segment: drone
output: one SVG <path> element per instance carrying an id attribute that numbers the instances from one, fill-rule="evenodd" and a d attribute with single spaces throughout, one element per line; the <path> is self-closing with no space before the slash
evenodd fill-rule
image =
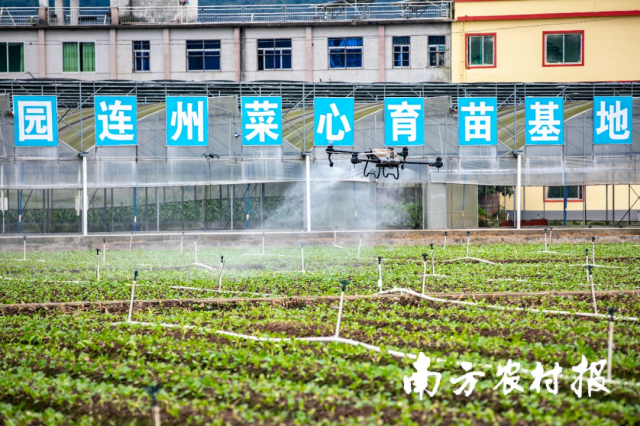
<path id="1" fill-rule="evenodd" d="M 364 162 L 365 166 L 363 173 L 365 177 L 371 175 L 376 179 L 380 178 L 381 173 L 384 178 L 391 176 L 399 180 L 399 170 L 404 168 L 404 164 L 411 164 L 426 165 L 430 167 L 435 167 L 439 169 L 443 166 L 442 157 L 437 157 L 435 162 L 413 162 L 405 160 L 409 156 L 408 147 L 403 147 L 401 152 L 396 152 L 393 148 L 375 149 L 369 149 L 363 152 L 341 150 L 337 150 L 330 144 L 326 149 L 330 167 L 334 164 L 331 159 L 332 154 L 351 154 L 351 162 L 354 166 Z M 370 163 L 375 164 L 375 169 L 367 169 Z M 362 154 L 367 158 L 360 158 Z"/>

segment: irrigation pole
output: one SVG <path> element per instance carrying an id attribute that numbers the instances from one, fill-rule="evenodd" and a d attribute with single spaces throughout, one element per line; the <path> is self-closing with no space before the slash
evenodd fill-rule
<path id="1" fill-rule="evenodd" d="M 25 236 L 23 236 L 23 261 L 26 261 L 26 241 L 27 237 Z"/>
<path id="2" fill-rule="evenodd" d="M 516 229 L 520 230 L 521 226 L 521 168 L 521 157 L 520 153 L 516 153 L 517 163 L 517 172 L 516 195 Z M 515 108 L 515 102 L 514 105 Z M 515 122 L 515 116 L 514 119 Z"/>
<path id="3" fill-rule="evenodd" d="M 588 264 L 588 271 L 589 279 L 591 287 L 592 298 L 593 306 L 593 314 L 597 314 L 596 298 L 595 296 L 594 283 L 592 273 L 592 266 Z"/>
<path id="4" fill-rule="evenodd" d="M 592 247 L 592 265 L 595 265 L 595 236 L 593 236 L 591 237 Z"/>
<path id="5" fill-rule="evenodd" d="M 447 235 L 447 231 L 445 231 L 444 234 L 444 243 L 443 247 L 444 251 L 446 251 L 446 247 Z"/>
<path id="6" fill-rule="evenodd" d="M 304 242 L 302 242 L 300 243 L 301 251 L 301 265 L 302 273 L 305 273 L 304 256 Z"/>
<path id="7" fill-rule="evenodd" d="M 183 253 L 183 249 L 184 235 L 184 231 L 182 231 L 181 242 L 181 253 Z"/>
<path id="8" fill-rule="evenodd" d="M 307 232 L 311 232 L 311 215 L 310 182 L 310 154 L 309 151 L 305 157 L 306 179 L 306 212 Z"/>
<path id="9" fill-rule="evenodd" d="M 82 183 L 83 187 L 82 194 L 82 223 L 83 235 L 87 237 L 88 230 L 88 226 L 87 222 L 88 218 L 87 212 L 88 208 L 87 178 L 87 158 L 85 153 L 82 158 Z"/>
<path id="10" fill-rule="evenodd" d="M 198 264 L 197 255 L 197 236 L 194 236 L 194 263 Z"/>
<path id="11" fill-rule="evenodd" d="M 263 231 L 262 236 L 262 255 L 265 255 L 265 234 Z"/>
<path id="12" fill-rule="evenodd" d="M 96 271 L 97 277 L 97 282 L 101 281 L 100 280 L 100 272 L 99 257 L 99 253 L 100 249 L 96 249 L 96 255 L 97 267 Z"/>
<path id="13" fill-rule="evenodd" d="M 222 281 L 223 272 L 224 266 L 224 256 L 221 256 L 221 265 L 219 279 L 219 289 L 217 290 L 221 291 Z"/>
<path id="14" fill-rule="evenodd" d="M 342 284 L 341 291 L 340 301 L 336 327 L 334 336 L 336 339 L 339 338 L 339 334 L 342 314 L 344 301 L 344 295 L 346 288 L 350 281 L 346 280 L 342 280 L 341 283 Z"/>
<path id="15" fill-rule="evenodd" d="M 106 263 L 106 238 L 103 238 L 103 263 Z"/>
<path id="16" fill-rule="evenodd" d="M 614 322 L 614 316 L 615 308 L 609 306 L 608 310 L 609 316 L 609 333 L 608 350 L 607 373 L 607 381 L 611 381 L 612 373 L 612 364 L 613 344 Z"/>
<path id="17" fill-rule="evenodd" d="M 130 238 L 130 246 L 129 251 L 133 250 L 132 249 L 132 241 L 134 233 L 132 230 Z"/>
<path id="18" fill-rule="evenodd" d="M 378 266 L 379 274 L 378 283 L 379 291 L 382 291 L 382 287 L 383 285 L 382 280 L 381 267 L 381 263 L 382 257 L 380 256 L 378 256 Z"/>
<path id="19" fill-rule="evenodd" d="M 132 321 L 133 306 L 135 290 L 136 280 L 137 282 L 138 271 L 134 271 L 134 277 L 132 285 L 132 290 L 128 318 L 127 322 L 131 323 Z"/>
<path id="20" fill-rule="evenodd" d="M 358 254 L 357 258 L 360 259 L 361 244 L 362 242 L 363 235 L 361 232 L 360 237 L 358 248 Z"/>
<path id="21" fill-rule="evenodd" d="M 423 260 L 423 268 L 422 287 L 422 293 L 424 296 L 425 291 L 426 277 L 426 262 L 427 254 L 425 253 L 422 254 Z"/>

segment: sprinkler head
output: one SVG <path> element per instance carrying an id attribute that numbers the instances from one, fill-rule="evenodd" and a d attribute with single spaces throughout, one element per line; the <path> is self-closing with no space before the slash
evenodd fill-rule
<path id="1" fill-rule="evenodd" d="M 224 263 L 224 256 L 221 256 L 221 263 Z"/>
<path id="2" fill-rule="evenodd" d="M 134 281 L 137 281 L 138 274 L 139 274 L 137 270 L 135 271 L 134 272 Z"/>
<path id="3" fill-rule="evenodd" d="M 548 230 L 545 226 L 544 230 L 545 234 L 546 234 Z"/>
<path id="4" fill-rule="evenodd" d="M 194 237 L 194 242 L 198 241 L 197 240 L 197 238 L 195 235 Z"/>
<path id="5" fill-rule="evenodd" d="M 265 232 L 263 232 L 262 235 L 263 239 L 265 236 Z"/>
<path id="6" fill-rule="evenodd" d="M 154 386 L 149 386 L 145 388 L 145 391 L 149 394 L 152 399 L 152 406 L 157 406 L 158 404 L 157 397 L 157 393 L 162 389 L 157 385 L 152 385 Z"/>
<path id="7" fill-rule="evenodd" d="M 106 238 L 103 238 L 103 244 L 106 244 Z"/>
<path id="8" fill-rule="evenodd" d="M 361 240 L 363 238 L 363 234 L 361 232 L 360 237 Z"/>
<path id="9" fill-rule="evenodd" d="M 448 233 L 447 232 L 446 230 L 444 233 L 445 237 L 446 237 Z"/>
<path id="10" fill-rule="evenodd" d="M 553 227 L 550 227 L 550 231 L 554 230 L 553 229 Z"/>
<path id="11" fill-rule="evenodd" d="M 184 236 L 185 232 L 183 230 L 182 232 L 182 236 Z"/>
<path id="12" fill-rule="evenodd" d="M 610 316 L 610 321 L 614 321 L 614 314 L 617 310 L 613 307 L 608 307 L 607 309 L 608 313 Z"/>
<path id="13" fill-rule="evenodd" d="M 585 250 L 585 253 L 588 257 L 589 250 L 587 247 Z"/>
<path id="14" fill-rule="evenodd" d="M 351 283 L 349 282 L 351 281 L 344 279 L 340 281 L 341 285 L 341 289 L 343 293 L 344 291 L 345 293 L 347 285 Z"/>
<path id="15" fill-rule="evenodd" d="M 378 261 L 380 265 L 381 263 L 382 257 L 380 256 L 378 256 Z"/>
<path id="16" fill-rule="evenodd" d="M 25 236 L 23 236 L 23 241 L 27 242 L 26 241 L 27 237 Z"/>
<path id="17" fill-rule="evenodd" d="M 592 265 L 587 265 L 588 271 L 590 276 L 591 274 L 592 276 Z"/>
<path id="18" fill-rule="evenodd" d="M 426 262 L 427 254 L 425 253 L 422 254 L 423 260 L 424 261 Z"/>
<path id="19" fill-rule="evenodd" d="M 98 257 L 100 249 L 96 249 L 96 254 Z"/>
<path id="20" fill-rule="evenodd" d="M 592 242 L 595 242 L 595 236 L 592 236 L 591 239 Z"/>
<path id="21" fill-rule="evenodd" d="M 304 246 L 304 242 L 301 242 L 300 245 L 301 248 L 305 247 Z"/>
<path id="22" fill-rule="evenodd" d="M 470 231 L 467 231 L 467 236 L 470 236 Z"/>
<path id="23" fill-rule="evenodd" d="M 430 247 L 433 252 L 433 248 L 434 244 L 432 243 L 430 243 Z"/>

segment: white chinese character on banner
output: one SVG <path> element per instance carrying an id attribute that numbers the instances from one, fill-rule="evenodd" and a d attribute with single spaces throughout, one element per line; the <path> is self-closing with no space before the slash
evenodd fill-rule
<path id="1" fill-rule="evenodd" d="M 579 374 L 578 378 L 572 383 L 570 387 L 580 399 L 582 395 L 582 387 L 583 375 L 589 370 L 590 375 L 587 380 L 588 394 L 591 398 L 591 391 L 605 391 L 607 394 L 611 392 L 604 386 L 605 380 L 604 378 L 600 376 L 606 364 L 606 360 L 602 360 L 589 364 L 585 356 L 582 354 L 582 360 L 579 365 L 572 367 L 572 370 Z"/>
<path id="2" fill-rule="evenodd" d="M 249 134 L 245 136 L 248 141 L 259 135 L 259 142 L 265 142 L 265 135 L 274 140 L 278 139 L 278 134 L 274 133 L 273 130 L 278 130 L 278 124 L 273 122 L 276 116 L 275 110 L 279 107 L 277 103 L 272 103 L 266 100 L 262 101 L 261 103 L 254 99 L 253 103 L 248 103 L 243 106 L 247 111 L 250 122 L 245 126 L 247 130 L 254 130 Z"/>
<path id="3" fill-rule="evenodd" d="M 183 101 L 177 101 L 177 111 L 173 111 L 171 117 L 171 126 L 176 126 L 175 134 L 171 137 L 174 141 L 178 139 L 182 133 L 183 127 L 187 126 L 187 136 L 188 140 L 193 140 L 193 128 L 197 126 L 198 136 L 198 142 L 204 142 L 204 118 L 203 109 L 204 101 L 197 101 L 197 112 L 193 111 L 193 103 L 187 103 L 187 111 L 183 111 Z"/>
<path id="4" fill-rule="evenodd" d="M 416 120 L 420 115 L 415 111 L 419 111 L 423 108 L 419 105 L 409 105 L 407 101 L 403 101 L 400 105 L 389 105 L 388 109 L 394 112 L 389 113 L 392 120 L 392 137 L 394 142 L 398 142 L 398 135 L 404 135 L 408 136 L 408 141 L 413 143 L 416 139 Z"/>
<path id="5" fill-rule="evenodd" d="M 542 104 L 537 100 L 530 108 L 534 110 L 535 116 L 534 120 L 529 120 L 528 124 L 534 127 L 529 132 L 531 135 L 531 141 L 558 141 L 560 132 L 560 130 L 557 126 L 561 125 L 561 121 L 554 119 L 554 111 L 559 109 L 559 105 L 553 102 Z"/>
<path id="6" fill-rule="evenodd" d="M 17 101 L 17 106 L 19 121 L 19 141 L 22 142 L 30 140 L 41 140 L 54 141 L 53 127 L 52 101 Z"/>
<path id="7" fill-rule="evenodd" d="M 414 392 L 419 394 L 421 400 L 425 390 L 429 396 L 433 397 L 437 391 L 441 380 L 441 373 L 429 371 L 430 362 L 430 358 L 425 356 L 421 351 L 418 357 L 417 361 L 413 363 L 414 366 L 418 372 L 413 373 L 411 377 L 404 376 L 403 383 L 404 381 L 404 389 L 407 394 L 411 394 L 412 390 L 412 382 L 414 386 Z M 427 390 L 429 383 L 429 378 L 433 376 L 436 381 L 431 391 Z"/>
<path id="8" fill-rule="evenodd" d="M 122 105 L 120 100 L 115 100 L 113 104 L 107 106 L 106 102 L 102 101 L 100 104 L 100 108 L 102 112 L 110 111 L 110 114 L 97 114 L 97 118 L 102 122 L 102 131 L 99 136 L 102 141 L 106 138 L 119 141 L 132 141 L 135 135 L 131 134 L 125 134 L 129 131 L 133 131 L 132 117 L 129 115 L 125 115 L 125 111 L 132 111 L 132 105 Z M 111 133 L 112 130 L 118 133 Z"/>
<path id="9" fill-rule="evenodd" d="M 330 113 L 320 115 L 318 128 L 317 131 L 318 134 L 323 134 L 325 129 L 325 123 L 327 132 L 326 137 L 328 141 L 341 141 L 345 138 L 345 133 L 351 131 L 351 128 L 348 119 L 346 115 L 341 115 L 335 103 L 331 103 L 330 107 L 332 112 Z M 339 118 L 343 128 L 336 133 L 333 133 L 333 118 Z"/>
<path id="10" fill-rule="evenodd" d="M 609 137 L 613 140 L 626 140 L 629 136 L 630 132 L 628 129 L 628 113 L 627 108 L 621 108 L 621 102 L 616 100 L 615 105 L 609 105 L 609 109 L 607 111 L 605 101 L 600 101 L 600 107 L 595 114 L 600 118 L 600 123 L 596 131 L 598 135 L 608 130 L 609 132 Z"/>
<path id="11" fill-rule="evenodd" d="M 459 395 L 464 391 L 466 398 L 470 395 L 478 381 L 475 376 L 481 377 L 486 375 L 484 372 L 474 372 L 476 371 L 469 372 L 472 367 L 472 362 L 461 362 L 461 367 L 468 373 L 460 377 L 456 378 L 450 378 L 450 383 L 455 384 L 463 380 L 465 381 L 462 384 L 458 389 L 454 391 L 454 394 Z"/>
<path id="12" fill-rule="evenodd" d="M 547 391 L 555 395 L 559 394 L 558 393 L 558 380 L 559 374 L 563 371 L 556 361 L 555 366 L 552 370 L 545 372 L 540 362 L 536 362 L 536 368 L 530 372 L 532 376 L 533 376 L 534 380 L 529 389 L 535 389 L 538 394 L 540 392 L 542 379 L 546 377 L 551 377 L 544 381 Z M 549 386 L 553 383 L 553 387 Z"/>
<path id="13" fill-rule="evenodd" d="M 509 358 L 505 368 L 500 364 L 498 365 L 497 374 L 498 377 L 502 376 L 502 379 L 500 381 L 493 389 L 497 388 L 501 385 L 503 385 L 503 391 L 504 395 L 508 395 L 512 391 L 516 389 L 523 393 L 523 388 L 520 386 L 518 384 L 520 377 L 514 375 L 519 371 L 520 367 L 520 363 L 514 362 Z"/>
<path id="14" fill-rule="evenodd" d="M 470 105 L 459 109 L 464 112 L 468 112 L 471 114 L 464 117 L 465 121 L 465 141 L 469 142 L 473 139 L 482 139 L 487 141 L 491 141 L 491 117 L 486 115 L 489 112 L 495 111 L 493 106 L 487 106 L 485 102 L 480 102 L 480 106 L 476 106 L 475 102 L 470 102 Z"/>

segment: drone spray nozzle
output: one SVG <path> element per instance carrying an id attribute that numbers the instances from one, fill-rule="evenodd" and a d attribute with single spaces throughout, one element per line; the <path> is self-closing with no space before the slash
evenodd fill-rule
<path id="1" fill-rule="evenodd" d="M 397 155 L 399 155 L 406 159 L 408 157 L 409 153 L 408 149 L 407 147 L 403 147 L 402 150 L 402 152 Z"/>
<path id="2" fill-rule="evenodd" d="M 442 157 L 437 157 L 435 163 L 434 161 L 433 167 L 440 168 L 442 168 L 444 164 L 443 165 Z"/>
<path id="3" fill-rule="evenodd" d="M 351 163 L 355 165 L 360 163 L 361 162 L 358 157 L 358 153 L 353 152 L 351 158 Z"/>

